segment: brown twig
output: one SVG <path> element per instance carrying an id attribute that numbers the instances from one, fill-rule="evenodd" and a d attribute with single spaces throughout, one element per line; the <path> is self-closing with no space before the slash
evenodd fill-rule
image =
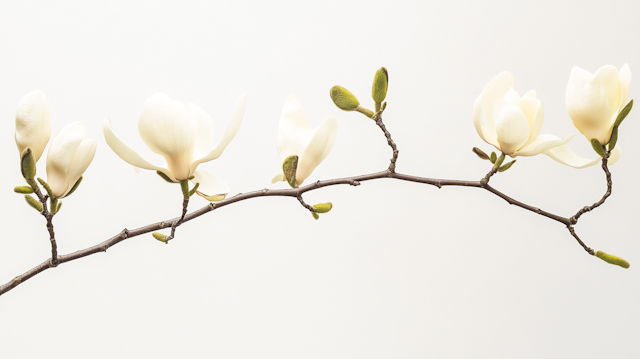
<path id="1" fill-rule="evenodd" d="M 396 163 L 399 152 L 395 143 L 391 137 L 391 135 L 382 121 L 382 117 L 379 113 L 375 116 L 374 120 L 376 124 L 383 132 L 387 140 L 388 145 L 392 148 L 393 152 L 392 158 L 390 160 L 390 164 L 388 168 L 389 173 L 395 173 Z M 379 109 L 376 110 L 379 111 Z"/>
<path id="2" fill-rule="evenodd" d="M 610 151 L 607 151 L 603 157 L 601 166 L 606 176 L 607 187 L 607 191 L 599 201 L 590 206 L 586 206 L 579 210 L 575 215 L 570 218 L 572 224 L 576 224 L 579 218 L 585 213 L 589 212 L 603 204 L 607 198 L 611 195 L 612 191 L 612 181 L 611 174 L 608 168 L 608 160 L 610 156 Z"/>
<path id="3" fill-rule="evenodd" d="M 46 225 L 50 236 L 51 250 L 52 255 L 50 259 L 52 267 L 56 267 L 59 263 L 57 251 L 57 245 L 55 237 L 54 227 L 52 221 L 54 214 L 48 210 L 47 201 L 50 197 L 47 195 L 43 195 L 40 189 L 35 180 L 31 179 L 28 179 L 27 182 L 31 187 L 41 203 L 43 207 L 41 214 L 45 217 L 47 223 Z"/>

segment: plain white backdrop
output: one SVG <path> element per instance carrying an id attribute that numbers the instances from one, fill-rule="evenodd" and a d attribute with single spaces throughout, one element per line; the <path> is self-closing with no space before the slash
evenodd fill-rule
<path id="1" fill-rule="evenodd" d="M 480 189 L 427 186 L 391 180 L 368 181 L 358 187 L 334 186 L 306 194 L 308 203 L 333 202 L 335 208 L 317 221 L 292 198 L 257 198 L 225 207 L 180 227 L 175 241 L 165 246 L 146 234 L 126 241 L 107 251 L 47 270 L 0 297 L 0 350 L 3 358 L 203 358 L 603 358 L 640 356 L 640 244 L 637 233 L 640 110 L 634 109 L 621 128 L 622 159 L 613 167 L 613 194 L 603 207 L 582 217 L 576 230 L 590 247 L 623 257 L 632 264 L 628 271 L 587 255 L 561 224 L 515 207 Z M 11 190 L 22 183 L 14 139 L 15 108 L 20 98 L 31 90 L 42 89 L 49 97 L 53 136 L 68 122 L 83 121 L 91 138 L 98 139 L 98 150 L 79 190 L 65 202 L 55 222 L 59 251 L 64 254 L 99 243 L 121 231 L 176 217 L 181 211 L 181 191 L 149 171 L 138 174 L 107 147 L 101 132 L 102 119 L 109 116 L 117 133 L 128 143 L 159 163 L 138 137 L 136 122 L 146 98 L 160 90 L 178 101 L 196 103 L 214 118 L 219 139 L 239 95 L 248 91 L 248 106 L 240 131 L 220 158 L 201 166 L 227 180 L 233 194 L 265 188 L 286 188 L 269 182 L 279 167 L 275 142 L 284 98 L 297 92 L 314 126 L 327 116 L 337 117 L 340 127 L 334 149 L 307 182 L 385 170 L 392 153 L 379 129 L 360 114 L 342 112 L 331 103 L 328 89 L 337 84 L 347 87 L 368 107 L 374 71 L 385 65 L 390 75 L 385 122 L 400 150 L 397 172 L 430 177 L 478 180 L 489 170 L 489 163 L 476 158 L 471 147 L 493 150 L 478 137 L 470 120 L 473 101 L 490 79 L 505 69 L 513 72 L 519 93 L 535 89 L 546 110 L 542 132 L 563 136 L 576 132 L 565 110 L 565 90 L 571 68 L 576 65 L 593 72 L 603 65 L 629 63 L 633 76 L 629 98 L 638 98 L 640 65 L 640 7 L 636 1 L 447 1 L 220 2 L 136 1 L 4 1 L 0 3 L 0 195 L 3 234 L 0 239 L 0 282 L 4 283 L 45 260 L 50 253 L 45 221 Z M 565 167 L 542 155 L 523 159 L 491 181 L 497 188 L 522 201 L 566 217 L 599 199 L 607 188 L 600 167 L 580 170 Z M 569 145 L 582 156 L 595 156 L 580 133 Z M 207 205 L 199 196 L 189 205 L 192 210 Z M 44 177 L 44 155 L 37 170 Z"/>

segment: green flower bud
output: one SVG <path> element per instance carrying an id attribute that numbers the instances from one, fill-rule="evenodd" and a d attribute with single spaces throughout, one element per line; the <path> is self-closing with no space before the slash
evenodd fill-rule
<path id="1" fill-rule="evenodd" d="M 313 208 L 316 213 L 325 213 L 329 212 L 332 208 L 332 203 L 330 202 L 326 202 L 328 203 L 324 203 L 313 205 Z"/>
<path id="2" fill-rule="evenodd" d="M 335 85 L 331 88 L 330 93 L 331 98 L 336 106 L 341 109 L 345 111 L 352 111 L 357 109 L 360 104 L 357 98 L 349 91 L 343 87 Z"/>
<path id="3" fill-rule="evenodd" d="M 488 160 L 490 159 L 488 155 L 480 149 L 476 147 L 473 147 L 472 151 L 480 158 L 484 160 Z"/>
<path id="4" fill-rule="evenodd" d="M 288 156 L 283 163 L 283 172 L 287 181 L 290 185 L 293 188 L 297 187 L 296 179 L 296 175 L 298 160 L 298 156 Z"/>
<path id="5" fill-rule="evenodd" d="M 28 180 L 33 180 L 36 174 L 36 162 L 32 152 L 31 148 L 27 147 L 21 154 L 21 171 L 24 178 Z"/>
<path id="6" fill-rule="evenodd" d="M 71 195 L 72 193 L 76 191 L 76 190 L 79 186 L 83 179 L 83 176 L 81 176 L 76 182 L 72 188 L 66 195 L 65 197 L 67 197 Z"/>
<path id="7" fill-rule="evenodd" d="M 153 232 L 152 235 L 156 240 L 166 243 L 168 236 L 158 232 Z"/>
<path id="8" fill-rule="evenodd" d="M 619 257 L 607 254 L 607 253 L 601 251 L 597 251 L 595 255 L 599 258 L 611 264 L 617 265 L 622 267 L 625 268 L 629 268 L 630 266 L 629 262 Z"/>
<path id="9" fill-rule="evenodd" d="M 590 140 L 593 148 L 600 156 L 604 156 L 604 151 L 603 147 L 599 141 L 596 139 L 594 138 Z"/>
<path id="10" fill-rule="evenodd" d="M 381 103 L 385 99 L 387 91 L 388 83 L 388 73 L 386 68 L 382 67 L 376 72 L 372 88 L 372 97 L 376 103 Z"/>
<path id="11" fill-rule="evenodd" d="M 509 169 L 516 161 L 517 160 L 513 160 L 498 168 L 498 172 L 503 172 Z"/>
<path id="12" fill-rule="evenodd" d="M 34 193 L 34 189 L 29 186 L 18 186 L 14 188 L 14 192 L 24 194 L 29 194 Z"/>
<path id="13" fill-rule="evenodd" d="M 39 202 L 39 201 L 32 197 L 28 195 L 25 195 L 25 198 L 28 204 L 35 209 L 40 213 L 42 213 L 43 209 L 42 203 Z"/>

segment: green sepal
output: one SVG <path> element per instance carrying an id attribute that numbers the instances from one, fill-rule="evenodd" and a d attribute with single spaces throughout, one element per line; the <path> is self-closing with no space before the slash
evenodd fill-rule
<path id="1" fill-rule="evenodd" d="M 61 201 L 57 201 L 57 205 L 55 209 L 53 211 L 52 209 L 52 214 L 54 214 L 58 213 L 61 208 L 62 203 Z"/>
<path id="2" fill-rule="evenodd" d="M 601 251 L 597 251 L 595 255 L 599 258 L 603 260 L 608 263 L 620 266 L 624 268 L 629 268 L 630 266 L 629 262 L 619 257 L 607 254 L 607 253 Z"/>
<path id="3" fill-rule="evenodd" d="M 596 139 L 594 138 L 590 141 L 592 145 L 592 146 L 596 153 L 597 153 L 601 156 L 604 156 L 604 149 L 600 142 Z"/>
<path id="4" fill-rule="evenodd" d="M 489 160 L 490 158 L 485 152 L 480 149 L 476 147 L 473 147 L 472 151 L 480 158 L 484 160 Z"/>
<path id="5" fill-rule="evenodd" d="M 196 183 L 196 184 L 189 192 L 189 197 L 193 196 L 196 192 L 200 184 L 201 183 Z"/>
<path id="6" fill-rule="evenodd" d="M 620 112 L 616 119 L 615 123 L 614 124 L 614 128 L 615 128 L 619 127 L 621 123 L 626 117 L 631 110 L 633 106 L 633 100 L 631 100 Z"/>
<path id="7" fill-rule="evenodd" d="M 156 171 L 157 174 L 167 182 L 172 183 L 176 183 L 170 179 L 167 175 L 160 171 Z"/>
<path id="8" fill-rule="evenodd" d="M 55 214 L 57 212 L 58 206 L 58 198 L 54 197 L 50 197 L 50 210 L 52 214 Z"/>
<path id="9" fill-rule="evenodd" d="M 32 152 L 31 148 L 27 147 L 23 151 L 21 155 L 21 171 L 24 178 L 28 180 L 33 180 L 36 174 L 36 162 Z"/>
<path id="10" fill-rule="evenodd" d="M 83 179 L 83 176 L 81 176 L 76 182 L 69 192 L 64 196 L 67 197 L 69 196 L 76 191 L 80 184 Z"/>
<path id="11" fill-rule="evenodd" d="M 614 149 L 617 142 L 618 136 L 618 127 L 614 127 L 611 135 L 610 140 L 608 144 L 608 150 L 610 151 Z"/>
<path id="12" fill-rule="evenodd" d="M 508 164 L 502 165 L 502 166 L 498 168 L 498 172 L 503 172 L 509 169 L 516 161 L 517 160 L 513 160 L 507 163 Z"/>
<path id="13" fill-rule="evenodd" d="M 38 181 L 46 191 L 50 198 L 52 198 L 54 197 L 52 193 L 52 191 L 49 185 L 43 179 L 39 178 L 37 178 Z"/>
<path id="14" fill-rule="evenodd" d="M 315 212 L 316 213 L 325 213 L 329 212 L 332 208 L 332 203 L 330 202 L 325 203 L 317 204 L 313 205 L 313 209 Z"/>
<path id="15" fill-rule="evenodd" d="M 496 164 L 495 163 L 497 159 L 497 156 L 495 152 L 492 152 L 490 157 L 490 161 L 492 164 Z"/>
<path id="16" fill-rule="evenodd" d="M 155 239 L 161 242 L 166 243 L 168 236 L 158 232 L 153 232 L 152 235 Z"/>
<path id="17" fill-rule="evenodd" d="M 296 178 L 296 174 L 298 162 L 298 156 L 290 156 L 285 159 L 282 166 L 285 177 L 287 181 L 291 187 L 295 188 L 297 187 Z"/>
<path id="18" fill-rule="evenodd" d="M 189 190 L 189 184 L 188 180 L 184 180 L 180 182 L 181 188 L 183 195 L 184 199 L 189 199 L 190 195 Z"/>
<path id="19" fill-rule="evenodd" d="M 341 109 L 345 111 L 352 111 L 356 109 L 360 104 L 357 98 L 349 91 L 343 87 L 336 85 L 331 88 L 330 93 L 331 98 L 336 106 Z"/>
<path id="20" fill-rule="evenodd" d="M 381 111 L 381 113 L 386 109 L 387 103 L 388 102 L 384 102 L 381 107 L 380 113 Z"/>
<path id="21" fill-rule="evenodd" d="M 317 213 L 313 212 L 312 211 L 312 215 L 315 220 L 318 220 L 319 219 L 319 215 Z"/>
<path id="22" fill-rule="evenodd" d="M 493 168 L 496 169 L 498 169 L 502 164 L 505 158 L 505 157 L 504 153 L 501 153 L 501 154 L 497 159 L 494 164 Z"/>
<path id="23" fill-rule="evenodd" d="M 372 88 L 372 97 L 376 103 L 381 103 L 385 99 L 387 91 L 388 85 L 388 72 L 386 68 L 382 67 L 376 72 Z"/>
<path id="24" fill-rule="evenodd" d="M 14 188 L 14 192 L 22 194 L 29 194 L 34 193 L 34 189 L 29 186 L 18 186 Z"/>
<path id="25" fill-rule="evenodd" d="M 37 200 L 29 195 L 25 195 L 25 198 L 28 204 L 35 209 L 40 213 L 42 213 L 43 209 L 42 203 L 41 203 Z"/>

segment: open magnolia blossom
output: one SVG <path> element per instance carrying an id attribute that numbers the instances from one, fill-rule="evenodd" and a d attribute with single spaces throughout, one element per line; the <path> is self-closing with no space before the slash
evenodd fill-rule
<path id="1" fill-rule="evenodd" d="M 320 126 L 312 129 L 307 115 L 296 94 L 292 94 L 286 99 L 279 125 L 279 131 L 276 143 L 280 156 L 281 171 L 272 179 L 272 183 L 287 180 L 281 166 L 289 156 L 298 156 L 297 169 L 295 173 L 296 185 L 300 185 L 326 157 L 334 145 L 337 133 L 338 124 L 336 119 L 331 117 L 325 118 Z"/>
<path id="2" fill-rule="evenodd" d="M 521 97 L 514 89 L 514 78 L 512 74 L 505 71 L 495 77 L 485 85 L 481 94 L 475 101 L 473 120 L 476 130 L 481 138 L 503 153 L 512 157 L 521 156 L 531 156 L 543 153 L 552 148 L 563 145 L 573 138 L 573 134 L 563 139 L 553 135 L 545 134 L 539 135 L 544 117 L 544 112 L 542 104 L 536 97 L 535 91 L 530 91 Z"/>
<path id="3" fill-rule="evenodd" d="M 15 140 L 20 154 L 28 147 L 30 147 L 36 162 L 40 158 L 51 136 L 51 126 L 49 116 L 49 106 L 48 101 L 45 95 L 42 91 L 33 91 L 24 96 L 19 102 L 17 107 L 15 125 Z"/>
<path id="4" fill-rule="evenodd" d="M 194 183 L 199 183 L 198 194 L 211 201 L 223 200 L 230 190 L 227 184 L 218 177 L 203 170 L 197 170 L 198 164 L 218 158 L 236 134 L 244 116 L 247 98 L 246 93 L 241 96 L 236 103 L 231 119 L 220 141 L 214 145 L 214 130 L 212 118 L 201 109 L 192 103 L 186 106 L 180 102 L 171 100 L 168 96 L 162 93 L 157 93 L 150 97 L 145 104 L 138 122 L 138 131 L 145 144 L 154 152 L 163 156 L 166 162 L 166 167 L 153 165 L 124 143 L 115 135 L 109 119 L 105 119 L 103 123 L 103 132 L 107 143 L 118 156 L 135 167 L 161 172 L 174 182 L 179 182 L 189 179 Z"/>
<path id="5" fill-rule="evenodd" d="M 631 74 L 630 67 L 626 63 L 619 72 L 613 65 L 603 66 L 593 74 L 577 66 L 572 67 L 566 93 L 566 108 L 576 128 L 590 141 L 595 138 L 603 145 L 607 144 L 610 140 L 614 124 L 618 115 L 627 103 Z"/>
<path id="6" fill-rule="evenodd" d="M 47 176 L 47 182 L 53 194 L 56 198 L 63 198 L 68 194 L 90 164 L 94 157 L 97 145 L 97 141 L 93 139 L 87 139 L 87 134 L 84 126 L 79 122 L 68 123 L 53 140 L 48 150 L 46 166 Z"/>

